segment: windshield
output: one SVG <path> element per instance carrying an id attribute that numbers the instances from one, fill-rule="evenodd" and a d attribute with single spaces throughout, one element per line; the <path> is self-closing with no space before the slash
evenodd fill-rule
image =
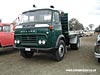
<path id="1" fill-rule="evenodd" d="M 49 10 L 38 10 L 36 11 L 26 12 L 23 14 L 22 14 L 21 18 L 21 22 L 20 23 L 33 22 L 50 22 L 51 20 L 51 13 L 53 13 Z"/>

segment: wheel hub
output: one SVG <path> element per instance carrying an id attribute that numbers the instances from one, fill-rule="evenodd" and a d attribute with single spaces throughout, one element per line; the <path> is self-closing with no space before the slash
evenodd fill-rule
<path id="1" fill-rule="evenodd" d="M 58 49 L 59 53 L 59 56 L 62 57 L 63 57 L 64 53 L 64 47 L 62 43 L 59 47 L 59 51 Z"/>

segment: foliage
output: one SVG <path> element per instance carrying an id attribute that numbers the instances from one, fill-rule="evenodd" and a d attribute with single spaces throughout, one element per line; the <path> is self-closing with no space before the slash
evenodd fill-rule
<path id="1" fill-rule="evenodd" d="M 79 22 L 76 18 L 73 18 L 69 20 L 69 26 L 70 30 L 84 30 L 84 28 L 83 24 Z"/>
<path id="2" fill-rule="evenodd" d="M 94 24 L 89 24 L 90 30 L 91 28 L 91 31 L 94 26 Z"/>
<path id="3" fill-rule="evenodd" d="M 95 27 L 95 32 L 100 32 L 100 24 L 96 29 Z"/>
<path id="4" fill-rule="evenodd" d="M 87 28 L 86 26 L 86 30 L 89 30 L 88 26 Z"/>

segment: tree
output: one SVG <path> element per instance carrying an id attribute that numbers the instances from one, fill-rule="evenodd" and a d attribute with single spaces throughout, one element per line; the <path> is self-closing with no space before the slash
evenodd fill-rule
<path id="1" fill-rule="evenodd" d="M 94 24 L 89 24 L 89 27 L 92 31 L 92 29 L 94 26 Z"/>
<path id="2" fill-rule="evenodd" d="M 87 32 L 89 29 L 87 26 L 86 28 Z"/>
<path id="3" fill-rule="evenodd" d="M 84 30 L 83 24 L 82 24 L 75 18 L 73 18 L 69 20 L 69 26 L 70 30 Z"/>
<path id="4" fill-rule="evenodd" d="M 100 24 L 96 29 L 95 27 L 95 32 L 100 32 Z"/>
<path id="5" fill-rule="evenodd" d="M 79 23 L 79 28 L 80 30 L 84 30 L 84 27 L 82 23 Z"/>
<path id="6" fill-rule="evenodd" d="M 75 30 L 78 23 L 79 23 L 77 19 L 76 18 L 72 18 L 71 20 L 70 18 L 69 25 L 69 26 L 71 30 Z"/>

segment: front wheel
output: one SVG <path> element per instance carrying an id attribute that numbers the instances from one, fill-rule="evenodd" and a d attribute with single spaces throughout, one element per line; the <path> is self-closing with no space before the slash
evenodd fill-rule
<path id="1" fill-rule="evenodd" d="M 56 61 L 60 61 L 64 58 L 65 52 L 65 44 L 63 40 L 60 40 L 57 47 L 58 47 L 58 49 L 54 54 L 54 56 Z"/>
<path id="2" fill-rule="evenodd" d="M 25 58 L 32 58 L 32 57 L 34 53 L 35 52 L 30 51 L 20 50 L 21 57 L 22 56 Z"/>

